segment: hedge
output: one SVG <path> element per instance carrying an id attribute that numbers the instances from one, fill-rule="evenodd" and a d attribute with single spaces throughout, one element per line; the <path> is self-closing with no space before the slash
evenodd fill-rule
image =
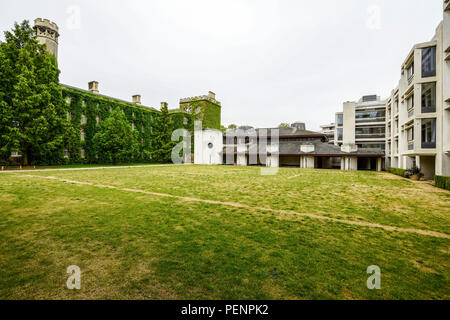
<path id="1" fill-rule="evenodd" d="M 393 174 L 403 177 L 405 177 L 405 172 L 408 170 L 403 169 L 390 167 L 389 169 L 388 167 L 388 171 Z"/>
<path id="2" fill-rule="evenodd" d="M 440 176 L 436 175 L 435 178 L 435 186 L 443 189 L 450 190 L 450 177 L 448 176 Z"/>

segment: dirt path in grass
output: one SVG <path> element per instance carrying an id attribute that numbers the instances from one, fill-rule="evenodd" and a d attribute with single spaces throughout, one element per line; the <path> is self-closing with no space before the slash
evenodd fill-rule
<path id="1" fill-rule="evenodd" d="M 28 178 L 38 178 L 62 182 L 79 185 L 84 185 L 101 188 L 137 193 L 151 195 L 161 197 L 173 198 L 185 201 L 193 202 L 197 202 L 227 206 L 252 210 L 257 209 L 255 210 L 267 211 L 275 213 L 306 217 L 314 219 L 323 220 L 358 226 L 383 229 L 389 231 L 412 233 L 428 236 L 450 239 L 450 235 L 443 233 L 434 231 L 408 228 L 404 228 L 374 223 L 348 220 L 335 218 L 309 213 L 302 213 L 289 210 L 280 210 L 262 207 L 256 207 L 240 203 L 232 202 L 227 202 L 182 196 L 153 192 L 144 190 L 125 188 L 80 181 L 71 180 L 52 176 L 28 175 L 21 175 L 17 177 Z"/>

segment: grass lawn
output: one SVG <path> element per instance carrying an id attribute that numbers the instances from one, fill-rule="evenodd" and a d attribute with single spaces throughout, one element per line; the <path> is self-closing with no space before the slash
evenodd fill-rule
<path id="1" fill-rule="evenodd" d="M 424 184 L 416 184 L 386 173 L 296 169 L 280 169 L 276 176 L 261 176 L 259 168 L 220 166 L 172 166 L 162 167 L 14 173 L 0 173 L 0 239 L 2 246 L 0 256 L 0 299 L 450 299 L 450 192 Z M 67 290 L 68 265 L 78 265 L 82 271 L 82 290 Z M 381 290 L 368 290 L 366 268 L 377 264 L 381 269 Z"/>

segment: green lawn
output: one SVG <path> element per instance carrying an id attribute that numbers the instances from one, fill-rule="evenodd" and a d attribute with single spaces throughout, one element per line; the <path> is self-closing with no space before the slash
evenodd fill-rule
<path id="1" fill-rule="evenodd" d="M 0 239 L 2 246 L 0 257 L 0 299 L 427 299 L 450 299 L 450 193 L 425 184 L 416 184 L 386 173 L 296 169 L 280 169 L 276 176 L 262 176 L 259 169 L 225 166 L 169 166 L 159 167 L 15 173 L 0 173 Z M 69 265 L 78 265 L 82 271 L 82 287 L 80 291 L 66 289 L 66 270 Z M 368 290 L 366 268 L 377 264 L 381 269 L 381 290 Z"/>

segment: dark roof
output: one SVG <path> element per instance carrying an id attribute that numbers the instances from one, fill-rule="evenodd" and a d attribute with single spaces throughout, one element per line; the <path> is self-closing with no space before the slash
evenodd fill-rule
<path id="1" fill-rule="evenodd" d="M 282 137 L 325 137 L 325 134 L 318 132 L 306 130 L 301 130 L 297 128 L 291 127 L 289 128 L 263 128 L 244 130 L 235 129 L 231 130 L 227 130 L 226 134 L 235 135 L 239 131 L 244 132 L 244 134 L 249 134 L 253 131 L 255 131 L 259 135 L 262 130 L 262 132 L 266 131 L 267 132 L 267 136 L 270 137 L 272 129 L 273 130 L 278 130 L 279 136 Z"/>

